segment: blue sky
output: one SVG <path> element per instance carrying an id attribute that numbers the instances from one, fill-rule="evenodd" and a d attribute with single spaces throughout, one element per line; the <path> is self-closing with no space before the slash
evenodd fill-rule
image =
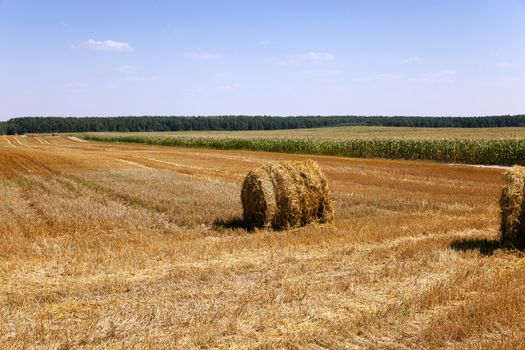
<path id="1" fill-rule="evenodd" d="M 0 121 L 17 116 L 40 115 L 102 116 L 113 115 L 216 115 L 221 114 L 318 115 L 348 114 L 359 115 L 480 115 L 525 113 L 525 0 L 358 0 L 174 1 L 116 1 L 0 0 Z"/>

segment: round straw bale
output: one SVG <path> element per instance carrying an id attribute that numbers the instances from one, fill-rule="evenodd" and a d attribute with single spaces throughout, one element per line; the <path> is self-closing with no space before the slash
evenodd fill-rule
<path id="1" fill-rule="evenodd" d="M 333 209 L 329 190 L 326 178 L 315 161 L 289 161 L 273 162 L 249 172 L 244 180 L 241 193 L 241 197 L 244 213 L 244 221 L 248 228 L 260 227 L 265 228 L 284 229 L 298 227 L 314 222 L 326 223 L 333 220 Z"/>
<path id="2" fill-rule="evenodd" d="M 525 248 L 525 167 L 519 166 L 515 166 L 505 172 L 504 177 L 504 185 L 502 191 L 500 200 L 501 214 L 501 242 L 503 245 L 517 248 Z"/>

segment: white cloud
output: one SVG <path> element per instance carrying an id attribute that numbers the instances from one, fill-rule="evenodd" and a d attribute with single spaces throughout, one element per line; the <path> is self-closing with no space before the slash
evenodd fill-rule
<path id="1" fill-rule="evenodd" d="M 499 62 L 498 62 L 494 65 L 498 68 L 509 68 L 513 66 L 513 64 L 509 62 L 505 61 L 501 61 Z"/>
<path id="2" fill-rule="evenodd" d="M 335 55 L 331 53 L 327 52 L 307 52 L 309 53 L 290 55 L 286 56 L 282 59 L 277 62 L 279 64 L 288 64 L 309 63 L 320 63 L 332 61 L 336 59 Z"/>
<path id="3" fill-rule="evenodd" d="M 312 61 L 331 61 L 335 59 L 335 57 L 333 54 L 326 52 L 310 52 L 300 56 L 301 60 Z"/>
<path id="4" fill-rule="evenodd" d="M 445 83 L 454 81 L 458 73 L 457 71 L 448 69 L 450 70 L 445 70 L 437 72 L 430 72 L 424 73 L 420 75 L 416 78 L 411 80 L 416 82 L 429 83 Z"/>
<path id="5" fill-rule="evenodd" d="M 403 76 L 399 74 L 381 73 L 380 74 L 376 74 L 365 79 L 365 80 L 372 81 L 390 81 L 399 80 L 403 78 Z"/>
<path id="6" fill-rule="evenodd" d="M 228 78 L 232 75 L 231 74 L 230 72 L 226 72 L 218 71 L 213 73 L 213 78 L 217 80 L 223 80 Z"/>
<path id="7" fill-rule="evenodd" d="M 421 63 L 424 60 L 421 57 L 417 56 L 413 56 L 408 58 L 405 60 L 406 63 L 417 64 Z"/>
<path id="8" fill-rule="evenodd" d="M 217 92 L 222 93 L 230 93 L 235 92 L 235 91 L 240 89 L 241 87 L 241 85 L 237 83 L 232 83 L 234 84 L 228 84 L 220 85 L 216 87 Z"/>
<path id="9" fill-rule="evenodd" d="M 188 52 L 183 55 L 188 59 L 195 60 L 211 61 L 216 60 L 223 59 L 225 55 L 223 53 L 215 52 Z"/>
<path id="10" fill-rule="evenodd" d="M 151 76 L 143 76 L 132 75 L 124 77 L 126 78 L 124 79 L 129 82 L 138 82 L 136 81 L 147 82 L 154 81 L 158 80 L 158 76 L 153 75 Z"/>
<path id="11" fill-rule="evenodd" d="M 326 69 L 324 70 L 307 70 L 303 71 L 304 74 L 320 78 L 328 78 L 337 77 L 343 75 L 344 72 L 342 70 L 334 69 Z"/>
<path id="12" fill-rule="evenodd" d="M 137 67 L 133 65 L 122 65 L 117 68 L 117 71 L 122 72 L 129 72 L 136 71 L 137 69 Z"/>
<path id="13" fill-rule="evenodd" d="M 121 42 L 117 42 L 112 40 L 98 41 L 90 39 L 82 44 L 82 47 L 89 49 L 106 51 L 121 52 L 130 52 L 134 50 L 132 46 L 127 43 Z"/>
<path id="14" fill-rule="evenodd" d="M 87 87 L 88 85 L 86 83 L 82 82 L 72 82 L 68 84 L 67 85 L 68 88 L 77 89 L 82 89 Z"/>
<path id="15" fill-rule="evenodd" d="M 525 74 L 523 74 L 521 75 L 508 77 L 504 77 L 503 79 L 500 79 L 507 84 L 511 86 L 521 85 L 525 85 Z"/>
<path id="16" fill-rule="evenodd" d="M 491 88 L 498 88 L 517 89 L 515 88 L 521 89 L 522 86 L 525 86 L 525 74 L 521 75 L 503 76 L 493 81 L 487 81 L 484 85 Z"/>

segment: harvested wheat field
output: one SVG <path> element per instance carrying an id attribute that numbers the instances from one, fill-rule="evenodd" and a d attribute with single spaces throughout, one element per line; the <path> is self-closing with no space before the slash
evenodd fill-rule
<path id="1" fill-rule="evenodd" d="M 521 251 L 499 248 L 500 198 L 504 170 L 421 162 L 354 159 L 232 151 L 220 151 L 83 142 L 65 137 L 7 137 L 0 138 L 0 348 L 185 348 L 273 348 L 348 349 L 523 348 L 525 336 L 525 257 Z M 332 225 L 310 225 L 293 230 L 248 232 L 238 225 L 243 212 L 240 197 L 242 182 L 248 172 L 271 161 L 314 159 L 328 179 L 336 217 Z"/>

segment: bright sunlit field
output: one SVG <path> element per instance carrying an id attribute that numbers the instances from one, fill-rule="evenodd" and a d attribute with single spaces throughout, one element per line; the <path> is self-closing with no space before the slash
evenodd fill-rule
<path id="1" fill-rule="evenodd" d="M 87 142 L 60 136 L 0 136 L 0 348 L 287 348 L 336 349 L 351 348 L 432 349 L 441 347 L 466 349 L 522 347 L 525 334 L 525 260 L 520 252 L 498 248 L 499 212 L 498 200 L 502 183 L 502 170 L 425 162 L 358 159 L 240 151 L 225 151 Z M 332 192 L 336 218 L 333 225 L 317 225 L 281 232 L 263 231 L 248 232 L 220 224 L 241 216 L 240 187 L 246 172 L 269 161 L 315 159 L 327 176 Z M 286 133 L 325 133 L 307 130 Z"/>

